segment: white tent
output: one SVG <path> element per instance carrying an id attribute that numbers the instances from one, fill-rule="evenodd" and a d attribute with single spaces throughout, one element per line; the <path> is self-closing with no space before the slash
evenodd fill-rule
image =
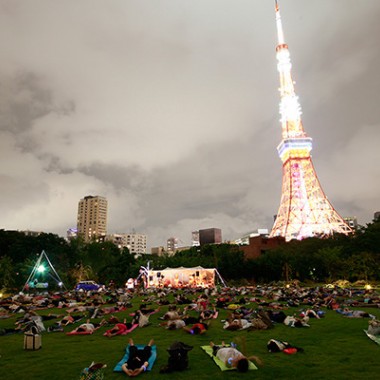
<path id="1" fill-rule="evenodd" d="M 153 288 L 165 287 L 178 288 L 195 288 L 199 287 L 206 288 L 211 288 L 215 287 L 215 282 L 218 278 L 225 287 L 225 282 L 215 268 L 204 268 L 200 266 L 196 267 L 188 268 L 183 267 L 173 268 L 166 268 L 162 270 L 148 270 L 147 275 L 146 288 Z"/>

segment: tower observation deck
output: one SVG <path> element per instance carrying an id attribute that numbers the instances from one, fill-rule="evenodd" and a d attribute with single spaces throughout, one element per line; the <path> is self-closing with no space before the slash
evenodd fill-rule
<path id="1" fill-rule="evenodd" d="M 278 44 L 276 48 L 277 67 L 280 78 L 280 104 L 279 111 L 281 116 L 280 120 L 282 128 L 282 140 L 276 149 L 282 162 L 283 173 L 282 184 L 282 194 L 279 209 L 269 237 L 282 236 L 288 241 L 292 239 L 301 239 L 314 236 L 323 237 L 330 236 L 336 233 L 348 234 L 352 232 L 350 228 L 329 202 L 321 186 L 313 165 L 310 153 L 312 149 L 312 138 L 308 137 L 304 131 L 301 116 L 301 107 L 295 91 L 291 73 L 292 68 L 288 46 L 285 42 L 278 2 L 275 1 L 276 22 L 278 38 Z"/>

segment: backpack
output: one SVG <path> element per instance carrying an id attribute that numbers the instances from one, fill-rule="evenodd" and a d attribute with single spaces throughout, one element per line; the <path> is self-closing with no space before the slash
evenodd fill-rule
<path id="1" fill-rule="evenodd" d="M 271 321 L 278 323 L 283 323 L 286 318 L 286 314 L 282 311 L 275 311 L 277 312 L 272 312 L 270 313 L 270 317 Z"/>
<path id="2" fill-rule="evenodd" d="M 380 321 L 375 319 L 368 321 L 369 324 L 368 329 L 368 334 L 375 335 L 379 335 L 380 333 Z"/>
<path id="3" fill-rule="evenodd" d="M 266 330 L 268 327 L 264 321 L 260 318 L 254 318 L 251 320 L 252 326 L 252 328 L 260 330 Z"/>
<path id="4" fill-rule="evenodd" d="M 188 352 L 194 348 L 182 342 L 175 341 L 167 350 L 169 354 L 168 364 L 160 369 L 160 373 L 169 373 L 173 371 L 182 371 L 188 368 L 189 361 L 188 358 Z"/>

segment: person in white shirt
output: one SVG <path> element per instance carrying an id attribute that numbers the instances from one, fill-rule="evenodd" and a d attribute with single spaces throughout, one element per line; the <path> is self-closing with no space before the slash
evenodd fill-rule
<path id="1" fill-rule="evenodd" d="M 216 345 L 212 342 L 210 342 L 210 346 L 212 347 L 213 351 L 213 355 L 219 359 L 228 367 L 236 368 L 240 372 L 247 372 L 249 367 L 249 363 L 247 357 L 235 348 L 233 347 L 226 347 L 223 341 L 221 346 Z"/>
<path id="2" fill-rule="evenodd" d="M 216 345 L 212 342 L 210 342 L 210 346 L 212 347 L 213 351 L 213 355 L 223 362 L 227 367 L 232 368 L 236 368 L 240 372 L 247 372 L 249 368 L 249 359 L 255 359 L 258 364 L 262 364 L 261 360 L 255 356 L 248 358 L 242 353 L 234 347 L 226 347 L 223 341 L 221 346 Z"/>

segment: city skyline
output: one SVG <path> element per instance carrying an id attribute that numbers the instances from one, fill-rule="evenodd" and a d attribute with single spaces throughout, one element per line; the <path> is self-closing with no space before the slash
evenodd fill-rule
<path id="1" fill-rule="evenodd" d="M 274 1 L 222 0 L 196 0 L 189 2 L 140 0 L 120 1 L 5 1 L 1 1 L 0 50 L 3 59 L 0 63 L 1 155 L 1 228 L 53 232 L 65 237 L 67 229 L 76 225 L 77 201 L 87 194 L 100 194 L 108 199 L 108 230 L 116 233 L 137 230 L 147 235 L 149 247 L 163 245 L 171 235 L 190 245 L 192 231 L 215 226 L 223 230 L 223 239 L 231 240 L 258 228 L 271 228 L 281 192 L 281 173 L 276 148 L 281 138 L 278 108 L 278 77 L 275 52 L 276 36 Z M 359 2 L 352 0 L 280 0 L 280 5 L 286 40 L 291 48 L 296 91 L 302 104 L 303 118 L 308 134 L 313 137 L 313 161 L 326 193 L 342 217 L 356 216 L 360 224 L 369 223 L 380 206 L 378 191 L 380 176 L 378 142 L 380 138 L 380 110 L 376 103 L 380 79 L 377 73 L 380 2 L 373 0 Z"/>

